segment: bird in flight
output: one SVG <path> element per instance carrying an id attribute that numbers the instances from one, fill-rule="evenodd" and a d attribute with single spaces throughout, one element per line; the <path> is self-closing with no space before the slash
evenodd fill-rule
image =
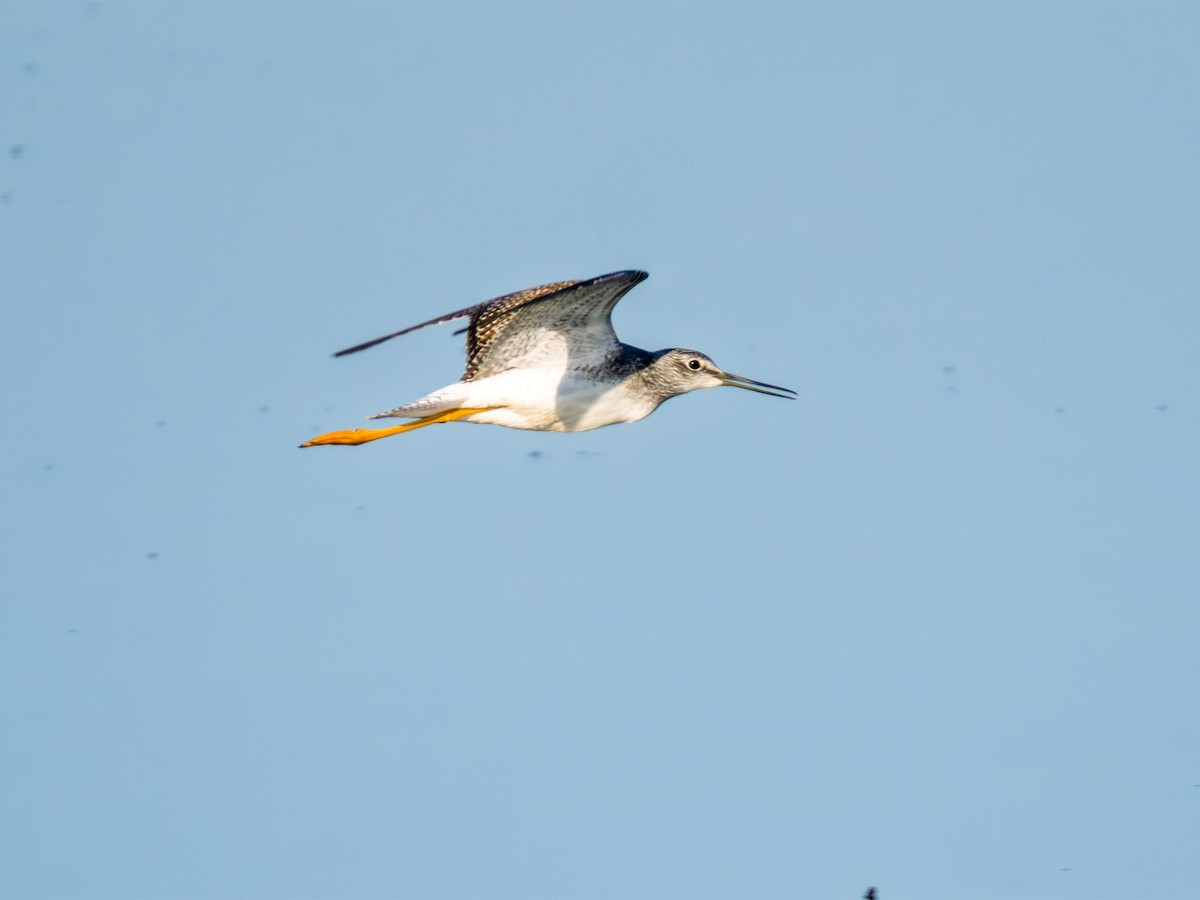
<path id="1" fill-rule="evenodd" d="M 650 352 L 620 342 L 611 323 L 611 311 L 627 292 L 649 275 L 632 269 L 578 281 L 555 282 L 493 299 L 334 353 L 338 357 L 361 351 L 403 334 L 469 316 L 466 332 L 467 367 L 461 380 L 414 401 L 368 418 L 401 418 L 414 420 L 387 428 L 333 431 L 317 436 L 300 446 L 355 445 L 442 422 L 463 421 L 542 431 L 574 432 L 643 419 L 667 399 L 693 390 L 726 385 L 793 400 L 795 391 L 726 373 L 702 352 L 677 348 Z"/>

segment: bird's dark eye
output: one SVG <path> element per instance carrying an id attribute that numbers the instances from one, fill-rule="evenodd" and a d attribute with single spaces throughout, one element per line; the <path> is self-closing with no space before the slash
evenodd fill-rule
<path id="1" fill-rule="evenodd" d="M 701 362 L 697 359 L 694 358 L 689 360 L 687 364 L 689 369 L 696 371 L 701 368 Z"/>

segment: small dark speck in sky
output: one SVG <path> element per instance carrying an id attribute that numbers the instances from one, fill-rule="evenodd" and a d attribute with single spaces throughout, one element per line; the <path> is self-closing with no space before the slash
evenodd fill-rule
<path id="1" fill-rule="evenodd" d="M 264 414 L 270 412 L 270 407 L 266 405 L 258 407 L 258 412 Z"/>
<path id="2" fill-rule="evenodd" d="M 31 77 L 37 74 L 38 70 L 38 63 L 34 61 L 28 61 L 23 66 L 23 72 L 27 77 Z"/>
<path id="3" fill-rule="evenodd" d="M 158 427 L 165 427 L 167 423 L 166 420 L 156 420 L 154 424 Z"/>
<path id="4" fill-rule="evenodd" d="M 1060 415 L 1065 414 L 1065 407 L 1058 406 L 1054 408 L 1054 413 Z"/>
<path id="5" fill-rule="evenodd" d="M 42 465 L 43 471 L 49 472 L 53 471 L 55 467 L 53 463 L 47 463 Z"/>
<path id="6" fill-rule="evenodd" d="M 1160 404 L 1155 408 L 1160 412 L 1165 412 L 1169 410 L 1169 406 L 1166 404 Z"/>
<path id="7" fill-rule="evenodd" d="M 535 450 L 528 453 L 529 458 L 537 460 L 543 458 L 544 455 L 542 451 Z"/>
<path id="8" fill-rule="evenodd" d="M 23 156 L 25 149 L 24 144 L 12 144 L 9 149 L 9 155 L 14 160 L 19 159 Z"/>
<path id="9" fill-rule="evenodd" d="M 150 552 L 146 554 L 146 559 L 150 560 L 154 560 L 158 559 L 158 552 Z"/>
<path id="10" fill-rule="evenodd" d="M 11 202 L 12 196 L 13 196 L 11 191 L 0 192 L 0 204 L 6 205 Z"/>
<path id="11" fill-rule="evenodd" d="M 952 365 L 947 365 L 942 368 L 942 373 L 948 376 L 956 375 L 956 368 Z"/>

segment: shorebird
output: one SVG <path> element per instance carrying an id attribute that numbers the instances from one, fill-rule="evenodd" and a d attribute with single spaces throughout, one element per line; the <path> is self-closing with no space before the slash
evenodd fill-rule
<path id="1" fill-rule="evenodd" d="M 300 446 L 355 445 L 442 422 L 463 421 L 542 431 L 574 432 L 643 419 L 667 399 L 693 390 L 726 385 L 793 400 L 795 391 L 724 372 L 702 352 L 677 348 L 650 352 L 619 342 L 611 322 L 611 311 L 628 291 L 649 276 L 645 271 L 619 271 L 586 280 L 556 282 L 502 296 L 337 352 L 334 357 L 345 356 L 426 327 L 469 316 L 466 332 L 467 367 L 461 380 L 408 403 L 368 418 L 403 418 L 416 420 L 387 428 L 332 431 L 313 438 Z"/>

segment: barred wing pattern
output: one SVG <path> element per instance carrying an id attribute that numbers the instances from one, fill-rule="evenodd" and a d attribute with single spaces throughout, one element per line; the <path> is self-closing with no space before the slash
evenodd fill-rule
<path id="1" fill-rule="evenodd" d="M 405 335 L 428 327 L 443 324 L 467 316 L 475 317 L 494 304 L 509 304 L 522 298 L 527 302 L 545 294 L 580 283 L 578 282 L 566 281 L 546 285 L 510 294 L 450 313 L 353 346 L 334 353 L 335 358 L 366 350 L 393 338 Z"/>
<path id="2" fill-rule="evenodd" d="M 611 323 L 611 311 L 626 292 L 649 276 L 643 271 L 621 271 L 586 280 L 557 282 L 513 293 L 465 308 L 340 351 L 335 356 L 349 355 L 419 329 L 470 316 L 467 332 L 467 366 L 462 381 L 468 381 L 489 376 L 513 367 L 516 362 L 537 350 L 546 351 L 545 343 L 549 334 L 558 335 L 558 347 L 572 361 L 603 357 L 619 345 Z"/>
<path id="3" fill-rule="evenodd" d="M 563 353 L 563 363 L 579 364 L 588 359 L 601 358 L 617 348 L 618 341 L 611 324 L 611 311 L 625 293 L 648 276 L 641 271 L 624 271 L 582 281 L 551 284 L 494 301 L 472 316 L 467 343 L 467 367 L 462 380 L 468 381 L 489 376 L 520 365 L 520 360 L 536 355 L 544 364 L 555 351 Z"/>

